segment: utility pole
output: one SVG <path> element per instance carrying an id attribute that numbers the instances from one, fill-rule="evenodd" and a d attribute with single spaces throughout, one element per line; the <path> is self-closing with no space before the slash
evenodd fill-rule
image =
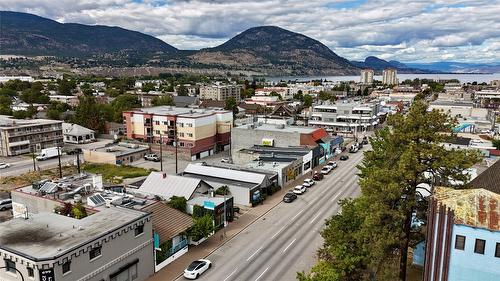
<path id="1" fill-rule="evenodd" d="M 176 175 L 178 172 L 178 146 L 177 129 L 177 120 L 175 117 L 174 126 L 174 134 L 175 152 L 175 165 Z"/>
<path id="2" fill-rule="evenodd" d="M 227 220 L 226 213 L 226 193 L 228 189 L 227 185 L 226 188 L 223 193 L 224 195 L 224 239 L 226 236 L 226 218 Z"/>
<path id="3" fill-rule="evenodd" d="M 57 148 L 58 150 L 58 157 L 59 171 L 59 175 L 61 179 L 62 177 L 62 173 L 61 158 L 61 153 L 59 145 Z"/>
<path id="4" fill-rule="evenodd" d="M 36 172 L 36 166 L 35 155 L 35 151 L 34 146 L 31 146 L 32 153 L 33 167 L 33 171 Z"/>
<path id="5" fill-rule="evenodd" d="M 80 159 L 79 154 L 81 154 L 77 151 L 76 155 L 77 159 L 77 169 L 79 175 L 81 173 L 80 164 Z"/>
<path id="6" fill-rule="evenodd" d="M 161 130 L 159 135 L 160 139 L 160 170 L 163 171 L 163 165 L 162 150 L 162 139 Z"/>

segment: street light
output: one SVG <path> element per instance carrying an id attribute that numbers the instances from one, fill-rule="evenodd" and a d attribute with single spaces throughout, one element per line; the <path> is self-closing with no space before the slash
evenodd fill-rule
<path id="1" fill-rule="evenodd" d="M 3 266 L 4 267 L 0 267 L 0 269 L 5 269 L 10 270 L 8 269 L 13 269 L 20 274 L 21 278 L 22 281 L 24 281 L 24 276 L 22 274 L 17 268 L 13 267 Z"/>

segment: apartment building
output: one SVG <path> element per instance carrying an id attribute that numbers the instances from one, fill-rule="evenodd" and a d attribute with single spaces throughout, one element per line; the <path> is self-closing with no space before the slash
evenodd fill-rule
<path id="1" fill-rule="evenodd" d="M 50 102 L 51 101 L 65 103 L 72 107 L 74 107 L 78 106 L 79 102 L 79 97 L 70 95 L 71 96 L 61 95 L 49 95 Z"/>
<path id="2" fill-rule="evenodd" d="M 28 153 L 33 150 L 36 152 L 44 148 L 63 146 L 63 140 L 62 121 L 42 119 L 22 120 L 3 115 L 0 115 L 0 156 L 13 156 Z"/>
<path id="3" fill-rule="evenodd" d="M 379 105 L 374 103 L 369 104 L 349 103 L 337 103 L 339 104 L 327 105 L 319 105 L 313 106 L 313 110 L 309 119 L 308 125 L 322 127 L 331 132 L 347 133 L 358 134 L 368 130 L 373 130 L 379 122 L 378 114 L 379 112 Z"/>
<path id="4" fill-rule="evenodd" d="M 233 114 L 231 111 L 210 109 L 196 109 L 162 106 L 157 107 L 145 108 L 123 112 L 124 122 L 126 129 L 126 136 L 130 139 L 136 139 L 169 145 L 175 145 L 175 141 L 177 140 L 179 148 L 186 152 L 192 160 L 199 159 L 213 154 L 218 151 L 226 150 L 229 148 L 233 118 Z"/>
<path id="5" fill-rule="evenodd" d="M 240 85 L 218 84 L 214 84 L 210 85 L 200 86 L 200 99 L 224 100 L 233 97 L 236 101 L 240 101 L 242 89 Z"/>
<path id="6" fill-rule="evenodd" d="M 372 69 L 363 69 L 362 71 L 361 69 L 361 73 L 360 82 L 363 84 L 372 84 L 373 82 L 374 70 Z"/>
<path id="7" fill-rule="evenodd" d="M 397 70 L 392 68 L 388 68 L 383 70 L 382 79 L 382 83 L 386 85 L 397 85 L 398 83 L 397 74 Z"/>

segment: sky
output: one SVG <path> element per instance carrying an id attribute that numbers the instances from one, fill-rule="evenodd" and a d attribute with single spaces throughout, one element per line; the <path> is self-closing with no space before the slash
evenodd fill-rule
<path id="1" fill-rule="evenodd" d="M 253 1 L 235 0 L 211 0 L 201 1 L 179 0 L 1 0 L 0 10 L 5 10 L 31 13 L 62 22 L 118 26 L 152 35 L 180 49 L 198 49 L 216 46 L 248 28 L 263 25 L 275 25 L 313 38 L 328 46 L 337 54 L 351 60 L 363 60 L 368 56 L 375 56 L 388 60 L 411 62 L 455 61 L 466 62 L 491 62 L 500 63 L 500 0 L 458 0 L 454 1 L 398 0 L 260 0 Z"/>

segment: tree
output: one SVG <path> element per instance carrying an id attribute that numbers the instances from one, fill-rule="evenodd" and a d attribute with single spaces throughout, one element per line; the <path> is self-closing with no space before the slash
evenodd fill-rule
<path id="1" fill-rule="evenodd" d="M 369 92 L 368 87 L 365 87 L 363 91 L 363 96 L 368 96 L 369 94 Z"/>
<path id="2" fill-rule="evenodd" d="M 225 109 L 227 110 L 231 110 L 233 113 L 233 117 L 237 115 L 239 111 L 238 109 L 238 105 L 235 98 L 233 97 L 229 97 L 231 98 L 226 99 Z"/>
<path id="3" fill-rule="evenodd" d="M 175 105 L 174 101 L 171 95 L 167 94 L 162 96 L 153 98 L 152 103 L 155 106 L 163 106 L 161 105 L 173 106 Z"/>
<path id="4" fill-rule="evenodd" d="M 178 85 L 177 92 L 177 94 L 180 96 L 188 96 L 188 90 L 182 83 L 179 87 Z"/>
<path id="5" fill-rule="evenodd" d="M 58 90 L 61 95 L 71 95 L 73 90 L 76 88 L 76 82 L 73 80 L 66 79 L 62 79 L 58 81 L 59 86 L 58 89 Z"/>
<path id="6" fill-rule="evenodd" d="M 415 211 L 425 209 L 425 201 L 417 200 L 417 186 L 423 182 L 434 186 L 438 184 L 445 185 L 453 180 L 466 182 L 468 176 L 462 172 L 480 160 L 481 155 L 476 151 L 468 150 L 447 150 L 441 144 L 453 137 L 452 129 L 456 124 L 456 120 L 442 112 L 436 110 L 428 111 L 428 104 L 422 100 L 415 100 L 407 115 L 397 114 L 390 116 L 387 122 L 388 126 L 378 131 L 371 140 L 372 150 L 364 152 L 364 160 L 360 166 L 359 181 L 362 195 L 343 207 L 348 207 L 330 220 L 328 226 L 322 233 L 326 243 L 320 251 L 321 263 L 314 267 L 312 272 L 326 272 L 322 268 L 327 266 L 341 275 L 339 280 L 357 280 L 370 278 L 372 280 L 406 280 L 408 246 L 421 239 L 423 233 L 418 229 L 411 229 L 412 215 Z M 353 256 L 337 251 L 348 246 L 355 249 Z M 355 225 L 343 225 L 337 221 L 344 222 L 353 221 Z M 351 275 L 357 277 L 349 279 Z M 425 220 L 425 216 L 419 219 Z"/>
<path id="7" fill-rule="evenodd" d="M 229 187 L 227 185 L 223 185 L 216 189 L 215 193 L 218 195 L 228 195 L 229 193 Z"/>
<path id="8" fill-rule="evenodd" d="M 500 139 L 493 139 L 492 142 L 493 146 L 498 150 L 500 149 Z"/>
<path id="9" fill-rule="evenodd" d="M 104 122 L 105 120 L 101 111 L 100 112 L 100 107 L 93 96 L 84 96 L 79 98 L 79 104 L 75 110 L 75 114 L 73 117 L 72 122 L 90 129 L 97 131 L 103 131 L 104 127 Z"/>
<path id="10" fill-rule="evenodd" d="M 118 96 L 111 104 L 111 105 L 113 109 L 113 121 L 121 123 L 123 120 L 123 111 L 125 111 L 129 110 L 133 108 L 140 107 L 141 105 L 137 97 L 133 95 L 129 94 L 125 94 Z"/>
<path id="11" fill-rule="evenodd" d="M 268 95 L 270 96 L 274 96 L 278 97 L 279 100 L 282 100 L 282 96 L 276 92 L 274 91 L 273 91 Z"/>
<path id="12" fill-rule="evenodd" d="M 83 218 L 87 216 L 87 213 L 85 208 L 82 204 L 81 202 L 78 202 L 72 207 L 71 212 L 71 216 L 74 218 L 79 219 Z"/>
<path id="13" fill-rule="evenodd" d="M 329 93 L 324 91 L 320 91 L 318 94 L 318 98 L 321 100 L 325 101 L 330 99 L 332 95 Z"/>
<path id="14" fill-rule="evenodd" d="M 303 105 L 306 107 L 310 107 L 312 105 L 313 101 L 313 100 L 312 96 L 308 95 L 305 95 L 303 98 Z"/>
<path id="15" fill-rule="evenodd" d="M 361 89 L 358 89 L 356 93 L 356 96 L 361 96 L 362 94 L 362 93 Z"/>
<path id="16" fill-rule="evenodd" d="M 167 204 L 171 207 L 180 211 L 184 213 L 186 212 L 187 202 L 186 198 L 181 196 L 182 197 L 176 196 L 172 196 L 169 200 Z"/>
<path id="17" fill-rule="evenodd" d="M 300 101 L 304 101 L 304 96 L 302 90 L 300 90 L 295 94 L 293 95 L 293 99 L 296 100 Z"/>
<path id="18" fill-rule="evenodd" d="M 10 96 L 6 95 L 0 94 L 0 115 L 11 115 L 12 113 L 12 111 L 10 107 L 12 103 L 12 99 Z"/>
<path id="19" fill-rule="evenodd" d="M 194 240 L 197 241 L 203 238 L 209 237 L 215 230 L 213 219 L 212 215 L 208 214 L 205 214 L 204 216 L 197 218 L 194 219 L 194 225 L 190 228 L 189 228 L 187 232 L 190 237 Z"/>
<path id="20" fill-rule="evenodd" d="M 156 89 L 155 86 L 157 86 L 153 83 L 145 83 L 142 87 L 141 91 L 142 90 L 144 92 L 154 91 Z"/>

